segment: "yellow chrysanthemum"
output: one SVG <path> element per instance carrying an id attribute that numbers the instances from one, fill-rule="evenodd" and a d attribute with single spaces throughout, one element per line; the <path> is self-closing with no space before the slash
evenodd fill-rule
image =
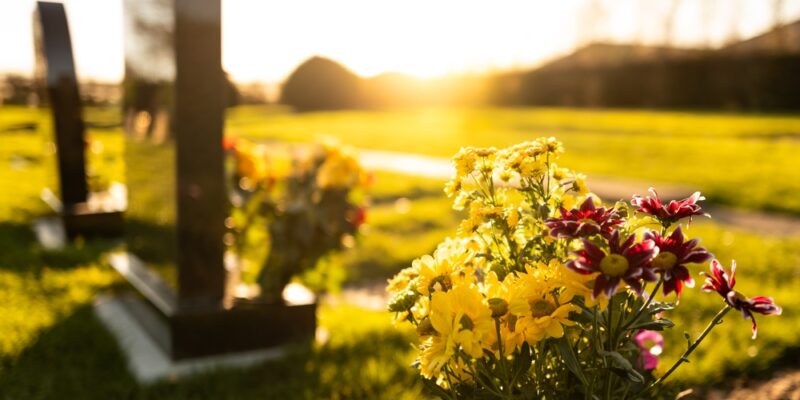
<path id="1" fill-rule="evenodd" d="M 545 163 L 531 159 L 526 159 L 520 164 L 519 168 L 519 172 L 522 177 L 531 178 L 537 178 L 542 176 L 547 171 L 547 167 Z"/>
<path id="2" fill-rule="evenodd" d="M 470 147 L 464 147 L 453 158 L 453 163 L 456 170 L 456 178 L 462 178 L 471 174 L 475 168 L 477 159 L 474 148 Z"/>
<path id="3" fill-rule="evenodd" d="M 420 363 L 420 373 L 426 378 L 431 379 L 438 376 L 443 368 L 451 359 L 455 354 L 456 347 L 455 338 L 451 335 L 444 336 L 440 335 L 431 337 L 421 346 Z"/>
<path id="4" fill-rule="evenodd" d="M 473 357 L 481 357 L 484 341 L 493 331 L 494 326 L 489 307 L 483 301 L 483 297 L 474 285 L 460 284 L 447 292 L 435 292 L 431 298 L 430 320 L 433 327 L 440 337 L 453 336 L 455 341 L 465 353 Z"/>
<path id="5" fill-rule="evenodd" d="M 386 291 L 390 294 L 394 294 L 408 289 L 412 282 L 419 274 L 418 269 L 414 267 L 406 268 L 402 270 L 389 280 L 387 286 Z"/>
<path id="6" fill-rule="evenodd" d="M 236 172 L 239 177 L 248 179 L 252 185 L 256 185 L 268 177 L 268 164 L 266 156 L 266 147 L 262 145 L 257 145 L 247 141 L 239 140 L 235 149 L 236 153 Z"/>
<path id="7" fill-rule="evenodd" d="M 585 195 L 589 193 L 589 189 L 586 183 L 586 176 L 582 174 L 575 174 L 574 177 L 573 190 L 574 190 L 581 195 Z"/>
<path id="8" fill-rule="evenodd" d="M 505 215 L 505 219 L 507 224 L 509 228 L 514 229 L 519 222 L 520 216 L 519 209 L 514 207 L 506 208 Z"/>
<path id="9" fill-rule="evenodd" d="M 594 282 L 598 274 L 594 274 L 588 275 L 580 274 L 565 267 L 560 269 L 561 273 L 564 290 L 560 296 L 565 302 L 570 300 L 576 296 L 582 297 L 586 306 L 591 307 L 598 305 L 601 311 L 607 308 L 609 299 L 603 292 L 595 298 L 592 294 L 594 286 Z"/>
<path id="10" fill-rule="evenodd" d="M 338 151 L 329 151 L 323 163 L 320 167 L 317 176 L 317 185 L 323 188 L 344 188 L 356 186 L 361 180 L 362 170 L 355 156 L 345 149 L 341 149 Z"/>
<path id="11" fill-rule="evenodd" d="M 448 182 L 445 186 L 444 192 L 448 197 L 452 197 L 459 193 L 462 189 L 463 185 L 461 178 L 454 178 Z"/>
<path id="12" fill-rule="evenodd" d="M 516 329 L 517 316 L 508 313 L 509 301 L 509 288 L 519 284 L 519 278 L 514 274 L 508 274 L 503 281 L 499 281 L 496 273 L 492 271 L 487 273 L 482 284 L 482 290 L 487 301 L 494 316 L 500 319 L 500 339 L 503 344 L 503 355 L 507 356 L 524 343 L 524 337 L 521 330 Z M 496 356 L 500 356 L 496 330 L 495 333 L 489 336 L 485 344 L 485 348 L 494 352 Z"/>
<path id="13" fill-rule="evenodd" d="M 447 240 L 438 247 L 433 256 L 426 255 L 414 261 L 411 266 L 418 271 L 417 290 L 420 294 L 427 296 L 436 291 L 449 291 L 456 283 L 464 281 L 470 282 L 474 280 L 472 264 L 473 253 L 464 247 L 462 241 Z"/>
<path id="14" fill-rule="evenodd" d="M 534 275 L 527 273 L 522 273 L 519 280 L 510 290 L 509 312 L 517 317 L 516 330 L 520 330 L 529 344 L 534 344 L 543 339 L 550 337 L 558 338 L 564 335 L 564 326 L 571 326 L 576 323 L 568 318 L 571 311 L 577 311 L 577 307 L 571 304 L 559 304 L 555 302 L 554 294 L 547 283 L 543 282 Z"/>

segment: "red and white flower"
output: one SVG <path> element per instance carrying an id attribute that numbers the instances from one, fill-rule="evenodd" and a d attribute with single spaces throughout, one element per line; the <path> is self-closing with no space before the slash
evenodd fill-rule
<path id="1" fill-rule="evenodd" d="M 734 290 L 735 282 L 736 265 L 735 261 L 731 261 L 731 272 L 729 276 L 717 259 L 711 261 L 710 270 L 711 274 L 701 273 L 707 278 L 702 289 L 708 292 L 715 291 L 722 296 L 726 303 L 733 308 L 742 312 L 744 318 L 752 321 L 753 340 L 757 335 L 757 325 L 753 313 L 765 315 L 780 315 L 782 312 L 782 308 L 775 304 L 773 299 L 768 297 L 759 296 L 748 298 L 739 292 Z"/>
<path id="2" fill-rule="evenodd" d="M 698 192 L 694 192 L 690 197 L 680 200 L 673 200 L 665 205 L 659 197 L 654 188 L 650 188 L 649 191 L 652 197 L 642 197 L 634 194 L 631 204 L 637 207 L 637 211 L 652 215 L 664 224 L 671 224 L 683 218 L 697 216 L 695 215 L 709 216 L 707 213 L 703 212 L 698 202 L 706 199 Z"/>
<path id="3" fill-rule="evenodd" d="M 608 237 L 615 226 L 622 224 L 624 222 L 616 210 L 602 207 L 599 208 L 595 207 L 592 197 L 588 197 L 581 205 L 578 209 L 567 210 L 562 207 L 560 211 L 562 217 L 548 219 L 545 224 L 550 230 L 550 234 L 555 237 L 564 238 L 569 238 L 586 237 L 598 234 Z"/>
<path id="4" fill-rule="evenodd" d="M 701 263 L 707 261 L 713 257 L 705 248 L 697 247 L 698 239 L 687 241 L 679 226 L 669 237 L 662 237 L 658 232 L 652 231 L 645 233 L 644 238 L 653 241 L 659 250 L 658 254 L 651 263 L 654 270 L 663 276 L 663 291 L 664 295 L 675 292 L 679 297 L 684 284 L 689 287 L 694 287 L 694 281 L 685 264 L 692 263 Z"/>
<path id="5" fill-rule="evenodd" d="M 641 295 L 642 289 L 642 280 L 654 281 L 658 278 L 649 266 L 650 261 L 658 254 L 658 249 L 652 240 L 644 240 L 638 243 L 634 243 L 635 235 L 630 235 L 624 242 L 620 242 L 620 234 L 618 230 L 614 230 L 608 240 L 609 251 L 607 253 L 589 240 L 583 239 L 584 248 L 572 253 L 578 257 L 568 260 L 567 267 L 577 272 L 585 275 L 599 273 L 595 280 L 593 292 L 593 297 L 597 297 L 600 293 L 604 293 L 609 297 L 613 296 L 622 281 L 626 283 L 635 291 Z"/>

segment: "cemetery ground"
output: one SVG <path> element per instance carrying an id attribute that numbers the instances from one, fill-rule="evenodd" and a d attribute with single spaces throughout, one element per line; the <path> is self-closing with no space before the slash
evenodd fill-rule
<path id="1" fill-rule="evenodd" d="M 125 283 L 101 257 L 111 243 L 80 241 L 58 252 L 39 248 L 28 225 L 47 210 L 37 196 L 44 182 L 51 180 L 52 157 L 42 157 L 50 127 L 44 111 L 5 107 L 0 113 L 0 299 L 0 399 L 35 398 L 418 398 L 421 386 L 411 364 L 413 332 L 393 329 L 390 314 L 332 302 L 321 307 L 318 318 L 326 340 L 306 348 L 295 347 L 287 358 L 244 370 L 215 371 L 188 379 L 140 388 L 126 370 L 124 359 L 115 342 L 93 315 L 91 305 L 95 295 L 124 288 Z M 553 109 L 495 109 L 291 114 L 280 108 L 240 107 L 229 112 L 227 133 L 256 140 L 310 140 L 322 134 L 338 137 L 342 142 L 363 148 L 398 151 L 448 157 L 464 145 L 500 147 L 540 136 L 557 136 L 569 150 L 560 164 L 588 175 L 590 189 L 593 175 L 682 184 L 703 191 L 709 203 L 800 215 L 800 116 L 660 112 L 588 111 Z M 800 322 L 800 238 L 757 235 L 698 218 L 688 234 L 704 237 L 703 244 L 727 265 L 732 258 L 738 260 L 741 290 L 749 296 L 769 292 L 784 309 L 783 317 L 759 319 L 759 340 L 751 341 L 748 323 L 732 313 L 676 378 L 689 385 L 730 385 L 730 377 L 767 376 L 773 370 L 800 367 Z M 373 204 L 368 213 L 368 227 L 355 248 L 340 257 L 347 270 L 346 285 L 361 286 L 381 282 L 419 256 L 431 251 L 442 238 L 454 232 L 459 217 L 442 193 L 443 181 L 378 172 L 372 192 Z M 88 109 L 90 167 L 118 181 L 123 176 L 121 131 L 117 109 Z M 705 295 L 696 288 L 685 292 L 676 318 L 695 336 L 720 305 L 717 296 Z M 662 364 L 669 364 L 684 349 L 682 332 L 672 332 Z M 726 338 L 728 346 L 714 346 L 714 338 Z"/>

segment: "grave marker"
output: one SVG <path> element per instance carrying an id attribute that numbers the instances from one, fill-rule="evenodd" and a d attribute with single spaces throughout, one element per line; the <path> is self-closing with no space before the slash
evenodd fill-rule
<path id="1" fill-rule="evenodd" d="M 226 268 L 223 238 L 229 210 L 225 180 L 222 142 L 224 111 L 223 97 L 224 81 L 221 65 L 220 0 L 125 0 L 124 20 L 126 65 L 124 105 L 129 202 L 126 231 L 128 252 L 112 255 L 112 263 L 148 302 L 130 298 L 124 301 L 126 309 L 173 360 L 267 348 L 295 340 L 307 340 L 313 337 L 316 325 L 315 304 L 292 305 L 260 303 L 251 299 L 234 299 L 229 282 L 234 268 Z"/>
<path id="2" fill-rule="evenodd" d="M 38 2 L 34 17 L 34 40 L 36 52 L 36 76 L 45 87 L 52 115 L 56 148 L 60 199 L 45 199 L 60 216 L 63 223 L 64 230 L 68 238 L 74 238 L 78 236 L 101 236 L 118 237 L 122 234 L 124 199 L 112 196 L 103 196 L 89 192 L 86 173 L 85 132 L 80 95 L 75 70 L 68 24 L 64 7 L 61 3 Z"/>

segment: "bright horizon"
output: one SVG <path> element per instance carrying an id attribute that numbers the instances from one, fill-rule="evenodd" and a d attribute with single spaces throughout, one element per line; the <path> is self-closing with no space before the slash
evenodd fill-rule
<path id="1" fill-rule="evenodd" d="M 658 15 L 668 3 L 642 0 L 599 0 L 601 16 L 588 17 L 589 0 L 567 0 L 556 3 L 515 0 L 488 2 L 445 0 L 435 1 L 411 0 L 401 3 L 371 0 L 343 0 L 336 3 L 322 0 L 299 0 L 288 2 L 248 2 L 244 0 L 223 0 L 223 66 L 237 82 L 260 81 L 270 83 L 282 81 L 303 61 L 315 55 L 331 58 L 362 76 L 371 76 L 386 72 L 400 72 L 419 77 L 531 67 L 569 52 L 592 36 L 599 40 L 624 43 L 664 44 Z M 119 81 L 123 74 L 122 0 L 64 0 L 69 20 L 79 78 L 83 80 Z M 717 46 L 734 37 L 747 38 L 768 30 L 773 21 L 772 2 L 761 0 L 684 0 L 676 10 L 673 44 L 682 47 Z M 0 71 L 28 74 L 34 69 L 31 22 L 35 0 L 0 1 L 0 32 L 7 38 L 0 56 Z M 800 0 L 785 0 L 781 15 L 785 23 L 800 18 Z"/>

